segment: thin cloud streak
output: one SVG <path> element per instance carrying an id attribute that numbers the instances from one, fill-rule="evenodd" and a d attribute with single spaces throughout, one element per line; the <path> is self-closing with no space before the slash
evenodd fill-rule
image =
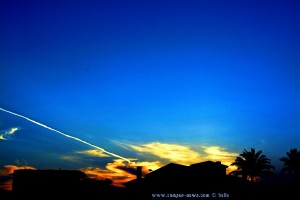
<path id="1" fill-rule="evenodd" d="M 79 138 L 69 135 L 57 130 L 46 125 L 36 121 L 24 116 L 7 110 L 2 108 L 0 108 L 0 110 L 1 110 L 8 113 L 19 117 L 27 120 L 31 122 L 47 129 L 58 133 L 68 138 L 70 138 L 74 140 L 76 140 L 87 145 L 104 152 L 110 155 L 124 160 L 130 163 L 130 160 L 114 153 L 107 151 L 106 150 L 102 148 L 85 141 Z"/>
<path id="2" fill-rule="evenodd" d="M 64 155 L 59 158 L 61 159 L 73 162 L 81 162 L 81 159 L 79 157 L 70 155 Z"/>
<path id="3" fill-rule="evenodd" d="M 14 134 L 14 132 L 18 131 L 16 130 L 21 130 L 17 127 L 13 127 L 15 128 L 11 128 L 8 133 L 10 135 Z"/>
<path id="4" fill-rule="evenodd" d="M 81 154 L 90 156 L 95 157 L 110 157 L 106 154 L 104 154 L 104 152 L 97 149 L 95 149 L 91 150 L 78 151 L 74 152 L 77 154 Z"/>
<path id="5" fill-rule="evenodd" d="M 8 140 L 10 136 L 11 136 L 17 131 L 21 129 L 18 127 L 14 127 L 3 131 L 2 135 L 1 133 L 0 136 L 0 140 Z"/>

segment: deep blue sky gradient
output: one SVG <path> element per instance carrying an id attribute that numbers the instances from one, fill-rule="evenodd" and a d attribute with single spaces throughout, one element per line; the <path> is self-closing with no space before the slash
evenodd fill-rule
<path id="1" fill-rule="evenodd" d="M 25 115 L 57 129 L 86 140 L 127 157 L 137 157 L 133 152 L 126 152 L 111 141 L 146 143 L 155 141 L 184 144 L 192 146 L 203 145 L 218 145 L 239 153 L 245 148 L 262 149 L 274 162 L 292 148 L 300 146 L 300 4 L 298 0 L 274 1 L 224 1 L 220 0 L 198 1 L 155 1 L 9 1 L 5 0 L 0 3 L 1 46 L 0 51 L 0 107 Z M 49 155 L 49 163 L 41 162 L 39 152 L 64 152 L 82 148 L 81 144 L 74 143 L 6 113 L 0 113 L 0 129 L 4 130 L 16 126 L 23 127 L 11 142 L 1 141 L 1 164 L 8 164 L 21 157 L 37 166 L 46 167 L 65 166 L 54 159 L 55 155 Z M 32 140 L 41 145 L 34 152 L 29 153 Z M 57 148 L 56 142 L 67 144 Z M 3 149 L 11 154 L 2 153 Z"/>

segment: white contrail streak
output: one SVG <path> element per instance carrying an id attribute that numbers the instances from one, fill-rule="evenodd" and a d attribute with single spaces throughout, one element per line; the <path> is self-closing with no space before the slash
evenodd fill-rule
<path id="1" fill-rule="evenodd" d="M 122 159 L 130 163 L 130 160 L 121 156 L 118 155 L 105 150 L 105 149 L 99 147 L 90 143 L 73 136 L 69 135 L 57 130 L 50 127 L 41 123 L 24 116 L 10 111 L 2 108 L 0 106 L 0 110 L 1 110 L 10 114 L 17 116 L 21 118 L 23 118 L 33 123 L 50 130 L 58 133 L 66 137 L 73 139 L 90 146 L 99 150 L 103 151 L 103 152 L 115 157 Z"/>

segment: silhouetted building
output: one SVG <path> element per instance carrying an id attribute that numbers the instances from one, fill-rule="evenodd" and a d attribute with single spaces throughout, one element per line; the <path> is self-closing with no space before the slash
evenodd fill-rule
<path id="1" fill-rule="evenodd" d="M 41 193 L 43 198 L 49 196 L 52 198 L 60 197 L 63 195 L 69 198 L 79 198 L 77 197 L 83 195 L 86 197 L 94 197 L 94 195 L 98 195 L 98 197 L 108 196 L 108 195 L 112 198 L 117 198 L 124 195 L 124 188 L 117 187 L 112 185 L 112 180 L 109 179 L 99 180 L 88 178 L 85 173 L 77 170 L 37 170 L 23 169 L 21 170 L 15 170 L 13 174 L 13 195 L 20 197 L 40 197 Z"/>
<path id="2" fill-rule="evenodd" d="M 135 179 L 124 184 L 129 191 L 134 194 L 151 197 L 149 195 L 160 193 L 165 194 L 180 194 L 178 193 L 187 194 L 192 194 L 190 193 L 199 194 L 209 194 L 211 198 L 216 198 L 211 195 L 224 195 L 225 198 L 234 192 L 236 199 L 240 198 L 235 191 L 244 192 L 244 184 L 241 179 L 242 178 L 226 175 L 226 168 L 229 167 L 220 163 L 222 162 L 204 161 L 206 162 L 196 163 L 188 166 L 172 163 L 166 165 L 154 171 L 145 175 L 144 178 Z"/>
<path id="3" fill-rule="evenodd" d="M 216 177 L 225 176 L 226 174 L 226 168 L 229 167 L 220 163 L 222 162 L 218 161 L 216 162 L 210 161 L 207 161 L 203 162 L 190 165 L 189 168 L 189 174 L 190 172 L 192 176 L 218 176 Z"/>
<path id="4" fill-rule="evenodd" d="M 143 178 L 142 177 L 142 166 L 137 166 L 137 179 Z"/>
<path id="5" fill-rule="evenodd" d="M 79 193 L 81 189 L 81 184 L 83 180 L 87 178 L 83 172 L 75 170 L 36 170 L 24 169 L 22 170 L 15 170 L 13 174 L 13 192 L 18 194 L 25 193 L 30 194 L 28 193 L 40 192 L 45 194 L 50 193 L 48 194 L 55 193 Z"/>

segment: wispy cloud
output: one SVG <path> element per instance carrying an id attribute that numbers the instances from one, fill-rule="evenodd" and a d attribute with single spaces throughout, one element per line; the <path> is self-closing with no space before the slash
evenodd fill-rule
<path id="1" fill-rule="evenodd" d="M 78 156 L 66 155 L 62 155 L 60 158 L 64 160 L 75 162 L 81 162 L 81 160 Z"/>
<path id="2" fill-rule="evenodd" d="M 142 170 L 144 175 L 148 173 L 150 169 L 155 170 L 163 166 L 162 162 L 157 161 L 151 162 L 147 161 L 141 162 L 136 162 L 132 161 L 128 163 L 121 159 L 117 159 L 112 162 L 107 164 L 105 168 L 106 169 L 103 169 L 95 167 L 91 167 L 81 168 L 80 170 L 87 174 L 89 177 L 94 178 L 99 180 L 103 180 L 107 178 L 112 180 L 113 181 L 113 185 L 118 186 L 124 186 L 123 183 L 127 182 L 136 178 L 136 170 L 137 166 L 142 166 Z"/>
<path id="3" fill-rule="evenodd" d="M 166 159 L 170 162 L 179 163 L 184 165 L 188 165 L 196 162 L 200 162 L 201 160 L 201 156 L 198 152 L 191 150 L 191 148 L 190 147 L 176 144 L 163 143 L 157 142 L 151 142 L 153 143 L 149 143 L 140 145 L 133 145 L 129 144 L 128 146 L 132 148 L 134 150 L 138 152 L 144 153 L 148 153 L 156 156 L 162 159 Z"/>
<path id="4" fill-rule="evenodd" d="M 30 169 L 35 170 L 37 169 L 31 166 L 22 166 L 10 165 L 6 165 L 1 169 L 0 170 L 0 176 L 7 177 L 7 179 L 3 182 L 0 183 L 0 189 L 3 190 L 12 190 L 12 175 L 14 172 L 14 170 L 23 169 Z"/>
<path id="5" fill-rule="evenodd" d="M 230 166 L 231 163 L 234 162 L 235 158 L 240 154 L 226 151 L 226 149 L 218 146 L 202 146 L 203 150 L 206 154 L 206 159 L 208 160 L 217 161 L 221 161 L 223 164 L 228 166 L 227 171 L 228 172 L 235 170 L 237 168 L 234 166 Z"/>
<path id="6" fill-rule="evenodd" d="M 227 173 L 235 169 L 235 167 L 229 165 L 236 159 L 237 153 L 227 151 L 226 148 L 218 146 L 202 146 L 195 148 L 190 147 L 192 146 L 185 145 L 175 144 L 156 142 L 152 142 L 150 143 L 143 144 L 137 145 L 129 144 L 125 144 L 125 146 L 129 147 L 138 152 L 141 153 L 151 154 L 161 159 L 167 160 L 168 162 L 172 162 L 185 165 L 188 165 L 209 160 L 214 161 L 220 161 L 224 164 L 228 166 Z M 192 149 L 198 149 L 196 151 Z"/>
<path id="7" fill-rule="evenodd" d="M 11 128 L 8 132 L 9 135 L 15 134 L 13 133 L 15 132 L 20 129 L 17 127 L 13 127 L 15 128 Z"/>
<path id="8" fill-rule="evenodd" d="M 111 157 L 111 156 L 104 153 L 103 151 L 95 149 L 90 150 L 76 151 L 71 154 L 67 155 L 64 155 L 60 156 L 60 160 L 61 159 L 73 162 L 84 162 L 85 158 L 90 158 L 90 160 L 92 160 L 98 157 Z"/>
<path id="9" fill-rule="evenodd" d="M 94 150 L 87 150 L 74 152 L 77 154 L 82 154 L 94 157 L 110 157 L 110 156 L 106 154 L 102 151 L 97 149 L 92 149 Z"/>
<path id="10" fill-rule="evenodd" d="M 21 129 L 18 127 L 12 127 L 14 128 L 10 128 L 5 130 L 0 131 L 0 140 L 7 140 L 17 131 Z"/>

